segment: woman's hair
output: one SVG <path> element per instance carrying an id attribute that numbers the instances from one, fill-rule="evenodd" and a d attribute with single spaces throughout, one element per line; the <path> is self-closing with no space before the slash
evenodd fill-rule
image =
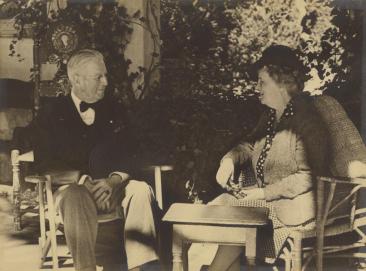
<path id="1" fill-rule="evenodd" d="M 302 74 L 299 70 L 284 66 L 281 66 L 269 64 L 264 66 L 261 68 L 268 72 L 269 76 L 279 84 L 285 86 L 288 93 L 291 97 L 300 92 L 303 90 L 305 81 L 304 74 Z"/>
<path id="2" fill-rule="evenodd" d="M 94 61 L 100 62 L 104 62 L 104 59 L 102 54 L 98 51 L 90 49 L 84 49 L 79 51 L 78 51 L 70 57 L 70 58 L 67 64 L 67 73 L 70 80 L 72 80 L 73 76 L 78 70 L 82 70 L 85 64 Z"/>

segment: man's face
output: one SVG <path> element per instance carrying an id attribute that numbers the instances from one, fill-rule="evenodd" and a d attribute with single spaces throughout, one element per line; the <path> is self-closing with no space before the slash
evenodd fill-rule
<path id="1" fill-rule="evenodd" d="M 105 89 L 108 84 L 107 77 L 107 73 L 105 65 L 103 61 L 94 60 L 86 63 L 81 70 L 77 71 L 76 75 L 76 79 L 73 85 L 73 89 L 75 94 L 79 99 L 88 103 L 94 103 L 100 100 L 104 97 Z"/>

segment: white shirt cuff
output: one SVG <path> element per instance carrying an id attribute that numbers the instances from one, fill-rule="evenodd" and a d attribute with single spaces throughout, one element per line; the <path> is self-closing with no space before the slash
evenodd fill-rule
<path id="1" fill-rule="evenodd" d="M 93 179 L 88 175 L 85 174 L 81 176 L 78 182 L 78 185 L 84 185 L 84 184 L 87 180 L 90 181 Z"/>
<path id="2" fill-rule="evenodd" d="M 115 172 L 110 173 L 109 176 L 110 177 L 114 176 L 112 175 L 117 175 L 121 177 L 122 180 L 120 181 L 123 182 L 127 180 L 131 177 L 130 176 L 128 173 L 115 171 Z"/>

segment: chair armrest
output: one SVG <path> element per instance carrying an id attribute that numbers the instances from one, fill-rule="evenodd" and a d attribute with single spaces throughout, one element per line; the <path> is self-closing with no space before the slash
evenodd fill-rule
<path id="1" fill-rule="evenodd" d="M 11 152 L 11 158 L 13 177 L 13 187 L 14 195 L 18 193 L 20 189 L 20 179 L 19 170 L 20 172 L 19 164 L 21 161 L 28 162 L 34 162 L 34 155 L 33 151 L 28 152 L 21 155 L 20 156 L 20 151 L 17 149 L 13 149 Z"/>
<path id="2" fill-rule="evenodd" d="M 346 184 L 366 186 L 366 178 L 360 177 L 355 178 L 345 177 L 332 177 L 318 176 L 317 179 L 318 182 L 325 182 L 339 184 Z"/>
<path id="3" fill-rule="evenodd" d="M 25 152 L 27 153 L 20 154 L 20 151 L 16 149 L 13 149 L 11 152 L 11 156 L 12 164 L 18 163 L 22 161 L 23 162 L 34 162 L 34 153 L 33 149 L 32 151 Z"/>
<path id="4" fill-rule="evenodd" d="M 26 176 L 25 179 L 26 182 L 32 183 L 36 184 L 42 182 L 46 182 L 47 180 L 46 176 L 42 175 L 29 175 L 31 176 Z"/>
<path id="5" fill-rule="evenodd" d="M 321 213 L 324 211 L 322 219 L 325 219 L 337 209 L 351 199 L 361 189 L 366 188 L 366 178 L 360 178 L 338 177 L 317 177 L 317 204 L 318 208 L 317 212 Z M 342 188 L 337 192 L 338 194 L 343 191 L 341 198 L 338 196 L 337 202 L 332 202 L 335 197 L 336 193 L 336 187 L 340 187 L 337 185 L 341 185 Z M 325 183 L 329 183 L 329 187 L 325 190 Z M 327 197 L 325 196 L 327 193 Z"/>
<path id="6" fill-rule="evenodd" d="M 46 172 L 42 175 L 38 175 L 26 176 L 25 179 L 26 182 L 34 183 L 45 182 L 49 180 L 50 180 L 52 185 L 59 186 L 65 185 L 68 184 L 77 183 L 80 177 L 80 171 L 74 170 L 64 170 L 60 171 L 52 171 Z"/>
<path id="7" fill-rule="evenodd" d="M 17 127 L 15 128 L 13 133 L 13 137 L 11 141 L 11 147 L 12 149 L 16 149 L 23 153 L 33 150 L 35 146 L 35 139 L 38 136 L 34 134 L 34 131 L 32 127 L 32 124 L 31 124 L 25 127 Z"/>
<path id="8" fill-rule="evenodd" d="M 174 169 L 172 165 L 169 165 L 166 164 L 162 165 L 149 165 L 144 167 L 143 170 L 149 171 L 147 170 L 154 170 L 154 172 L 157 168 L 160 169 L 161 172 L 170 171 Z"/>

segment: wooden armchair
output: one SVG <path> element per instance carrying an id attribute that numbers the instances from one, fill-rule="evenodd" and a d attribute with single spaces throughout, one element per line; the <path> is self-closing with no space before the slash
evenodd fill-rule
<path id="1" fill-rule="evenodd" d="M 0 81 L 0 158 L 0 183 L 5 186 L 10 185 L 12 180 L 10 151 L 12 148 L 13 140 L 17 130 L 21 127 L 28 126 L 33 117 L 33 97 L 34 83 L 27 81 L 22 81 L 17 79 L 3 78 Z M 25 198 L 30 195 L 24 186 L 23 186 L 21 191 L 18 186 L 16 194 L 17 199 Z"/>
<path id="2" fill-rule="evenodd" d="M 59 268 L 59 260 L 57 250 L 57 241 L 56 234 L 62 223 L 56 211 L 54 200 L 54 191 L 62 186 L 78 182 L 80 178 L 80 171 L 71 170 L 69 171 L 53 171 L 47 172 L 42 175 L 35 175 L 25 176 L 26 182 L 35 184 L 38 192 L 40 231 L 39 244 L 41 252 L 41 258 L 40 267 L 42 267 L 50 250 L 51 250 L 53 270 Z M 16 229 L 21 229 L 21 220 L 23 211 L 20 208 L 19 192 L 20 188 L 20 171 L 19 167 L 21 162 L 34 162 L 34 156 L 32 151 L 20 154 L 19 150 L 13 149 L 11 154 L 13 173 L 14 207 L 14 221 Z M 169 171 L 173 169 L 171 165 L 154 165 L 141 169 L 153 172 L 155 179 L 155 194 L 157 198 L 158 206 L 163 210 L 162 179 L 162 172 Z M 110 222 L 119 219 L 114 216 L 104 216 L 98 218 L 99 223 Z M 46 228 L 47 222 L 49 226 Z"/>
<path id="3" fill-rule="evenodd" d="M 363 228 L 366 224 L 365 213 L 366 215 L 366 208 L 357 205 L 360 193 L 366 186 L 366 179 L 358 178 L 340 179 L 325 177 L 317 177 L 317 211 L 316 228 L 309 230 L 297 230 L 292 232 L 287 240 L 287 246 L 284 247 L 280 258 L 284 260 L 286 271 L 294 270 L 306 270 L 309 266 L 312 260 L 316 259 L 316 267 L 318 271 L 322 270 L 323 266 L 323 257 L 356 258 L 366 258 L 366 253 L 360 253 L 358 249 L 366 246 L 366 237 Z"/>
<path id="4" fill-rule="evenodd" d="M 292 270 L 296 271 L 305 270 L 313 259 L 316 259 L 316 269 L 321 271 L 323 267 L 323 256 L 330 257 L 366 258 L 366 253 L 362 253 L 357 250 L 366 246 L 366 236 L 364 230 L 366 223 L 366 206 L 362 205 L 362 192 L 366 185 L 366 170 L 366 148 L 359 133 L 343 109 L 336 100 L 328 96 L 314 97 L 314 103 L 328 129 L 331 148 L 329 159 L 329 165 L 332 176 L 328 177 L 321 176 L 317 177 L 317 209 L 316 226 L 313 230 L 293 231 L 289 237 L 280 257 L 285 261 L 286 271 Z"/>

